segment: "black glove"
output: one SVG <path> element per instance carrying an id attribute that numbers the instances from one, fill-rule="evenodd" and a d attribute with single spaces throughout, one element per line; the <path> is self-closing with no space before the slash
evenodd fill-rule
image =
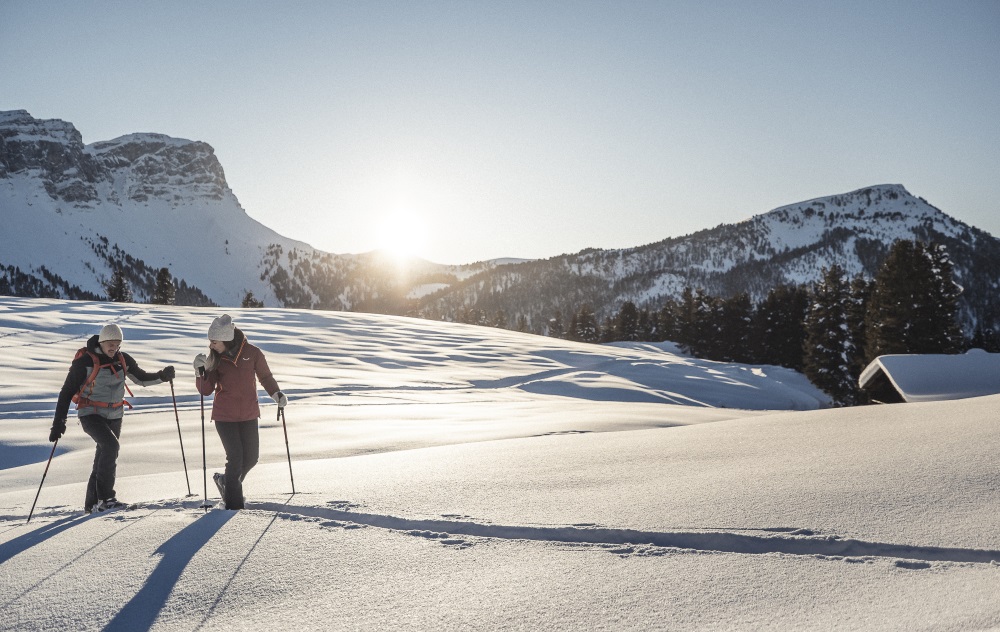
<path id="1" fill-rule="evenodd" d="M 52 426 L 49 437 L 49 442 L 55 442 L 66 432 L 66 423 L 65 419 L 55 419 Z"/>
<path id="2" fill-rule="evenodd" d="M 159 372 L 159 376 L 161 380 L 165 382 L 172 381 L 175 376 L 175 370 L 173 366 L 167 366 Z"/>

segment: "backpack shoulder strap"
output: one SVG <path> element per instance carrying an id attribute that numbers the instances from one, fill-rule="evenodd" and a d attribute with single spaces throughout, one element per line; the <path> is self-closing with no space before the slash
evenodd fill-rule
<path id="1" fill-rule="evenodd" d="M 92 369 L 88 376 L 81 386 L 77 393 L 73 398 L 74 402 L 78 403 L 83 392 L 90 384 L 94 382 L 101 368 L 100 362 L 97 356 L 86 347 L 81 347 L 76 353 L 74 357 L 74 362 L 85 355 L 89 355 L 92 361 Z"/>

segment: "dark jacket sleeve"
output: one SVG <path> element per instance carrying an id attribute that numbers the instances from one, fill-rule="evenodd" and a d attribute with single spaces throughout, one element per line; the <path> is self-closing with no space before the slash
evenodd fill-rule
<path id="1" fill-rule="evenodd" d="M 126 373 L 132 381 L 143 386 L 147 386 L 163 383 L 158 373 L 149 373 L 140 368 L 134 359 L 129 354 L 122 352 L 126 365 Z"/>
<path id="2" fill-rule="evenodd" d="M 72 363 L 58 397 L 54 420 L 63 420 L 67 418 L 70 406 L 73 396 L 77 394 L 84 383 L 93 367 L 93 363 L 89 356 L 85 355 Z"/>

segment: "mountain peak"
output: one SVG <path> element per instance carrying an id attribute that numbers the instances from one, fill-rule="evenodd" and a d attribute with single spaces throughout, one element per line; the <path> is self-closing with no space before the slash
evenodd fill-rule
<path id="1" fill-rule="evenodd" d="M 57 142 L 82 147 L 82 136 L 73 124 L 59 119 L 35 119 L 25 110 L 13 110 L 11 111 L 0 111 L 0 141 L 10 143 Z"/>
<path id="2" fill-rule="evenodd" d="M 95 153 L 100 153 L 112 150 L 116 148 L 128 145 L 138 145 L 164 147 L 182 147 L 194 144 L 208 144 L 156 133 L 134 133 L 121 136 L 109 141 L 101 141 L 89 144 L 87 149 Z"/>

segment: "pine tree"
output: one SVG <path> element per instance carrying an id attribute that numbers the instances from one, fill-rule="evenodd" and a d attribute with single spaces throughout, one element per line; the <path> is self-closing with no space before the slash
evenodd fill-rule
<path id="1" fill-rule="evenodd" d="M 940 350 L 936 353 L 958 353 L 964 345 L 964 335 L 958 323 L 959 301 L 962 289 L 954 280 L 954 268 L 944 246 L 935 242 L 926 247 L 926 255 L 929 259 L 932 272 L 930 290 L 931 299 L 928 320 L 930 339 L 927 344 Z"/>
<path id="2" fill-rule="evenodd" d="M 684 288 L 677 308 L 675 324 L 676 330 L 676 342 L 685 353 L 692 354 L 694 349 L 697 345 L 699 314 L 699 309 L 693 289 L 689 286 Z"/>
<path id="3" fill-rule="evenodd" d="M 263 301 L 256 299 L 253 294 L 252 290 L 247 290 L 241 302 L 241 307 L 246 308 L 260 308 L 264 307 Z"/>
<path id="4" fill-rule="evenodd" d="M 640 311 L 639 316 L 638 329 L 637 334 L 638 340 L 645 341 L 651 341 L 655 340 L 656 330 L 655 316 L 651 314 L 649 308 L 645 308 Z"/>
<path id="5" fill-rule="evenodd" d="M 151 301 L 153 304 L 168 305 L 172 305 L 175 303 L 176 289 L 173 283 L 172 277 L 168 269 L 165 266 L 158 271 L 154 293 Z"/>
<path id="6" fill-rule="evenodd" d="M 957 302 L 959 290 L 952 277 L 952 267 L 943 248 L 936 246 L 928 247 L 921 242 L 901 240 L 895 243 L 875 278 L 866 315 L 866 340 L 865 355 L 868 362 L 881 355 L 894 354 L 916 354 L 955 353 L 962 347 L 962 335 L 957 323 Z"/>
<path id="7" fill-rule="evenodd" d="M 672 341 L 676 342 L 678 338 L 679 303 L 675 300 L 671 299 L 667 299 L 656 315 L 655 336 L 655 341 Z"/>
<path id="8" fill-rule="evenodd" d="M 752 330 L 752 343 L 754 362 L 776 365 L 802 371 L 804 364 L 804 348 L 806 337 L 805 323 L 810 304 L 809 292 L 804 287 L 784 285 L 772 289 L 754 312 Z"/>
<path id="9" fill-rule="evenodd" d="M 697 357 L 708 359 L 719 359 L 722 347 L 721 341 L 722 301 L 706 293 L 703 289 L 699 288 L 695 292 L 692 299 L 689 328 L 691 339 L 687 346 L 687 352 Z"/>
<path id="10" fill-rule="evenodd" d="M 134 302 L 132 291 L 124 273 L 123 269 L 119 267 L 115 269 L 112 278 L 105 286 L 108 300 L 114 302 Z"/>
<path id="11" fill-rule="evenodd" d="M 517 317 L 517 331 L 522 332 L 528 332 L 529 328 L 527 317 L 523 314 L 519 314 Z"/>
<path id="12" fill-rule="evenodd" d="M 573 313 L 570 324 L 566 334 L 566 339 L 574 341 L 580 341 L 579 333 L 578 318 L 577 313 Z"/>
<path id="13" fill-rule="evenodd" d="M 812 302 L 806 318 L 806 344 L 804 356 L 804 372 L 812 383 L 829 395 L 837 405 L 849 405 L 856 402 L 858 390 L 850 362 L 853 352 L 853 343 L 850 339 L 845 306 L 849 292 L 843 268 L 835 265 L 822 269 L 822 278 L 814 285 L 811 298 Z"/>
<path id="14" fill-rule="evenodd" d="M 579 310 L 575 316 L 576 326 L 576 339 L 583 342 L 596 343 L 600 341 L 600 328 L 598 324 L 596 316 L 593 310 L 588 304 L 584 304 Z"/>
<path id="15" fill-rule="evenodd" d="M 549 320 L 548 327 L 548 336 L 556 338 L 561 338 L 565 337 L 565 330 L 562 317 L 562 314 L 560 310 L 556 310 L 554 317 Z"/>
<path id="16" fill-rule="evenodd" d="M 853 372 L 859 377 L 870 361 L 865 352 L 865 342 L 867 338 L 867 332 L 866 315 L 871 298 L 873 288 L 873 284 L 865 279 L 863 275 L 859 273 L 850 281 L 847 303 L 845 307 L 848 328 L 850 337 L 853 343 L 851 356 L 849 360 Z"/>
<path id="17" fill-rule="evenodd" d="M 722 361 L 739 362 L 751 362 L 750 336 L 753 308 L 749 295 L 745 292 L 718 302 L 719 313 L 717 341 L 714 358 Z"/>
<path id="18" fill-rule="evenodd" d="M 636 306 L 632 301 L 624 301 L 613 324 L 614 333 L 613 331 L 614 340 L 625 341 L 634 341 L 638 339 L 639 317 L 639 311 Z"/>

